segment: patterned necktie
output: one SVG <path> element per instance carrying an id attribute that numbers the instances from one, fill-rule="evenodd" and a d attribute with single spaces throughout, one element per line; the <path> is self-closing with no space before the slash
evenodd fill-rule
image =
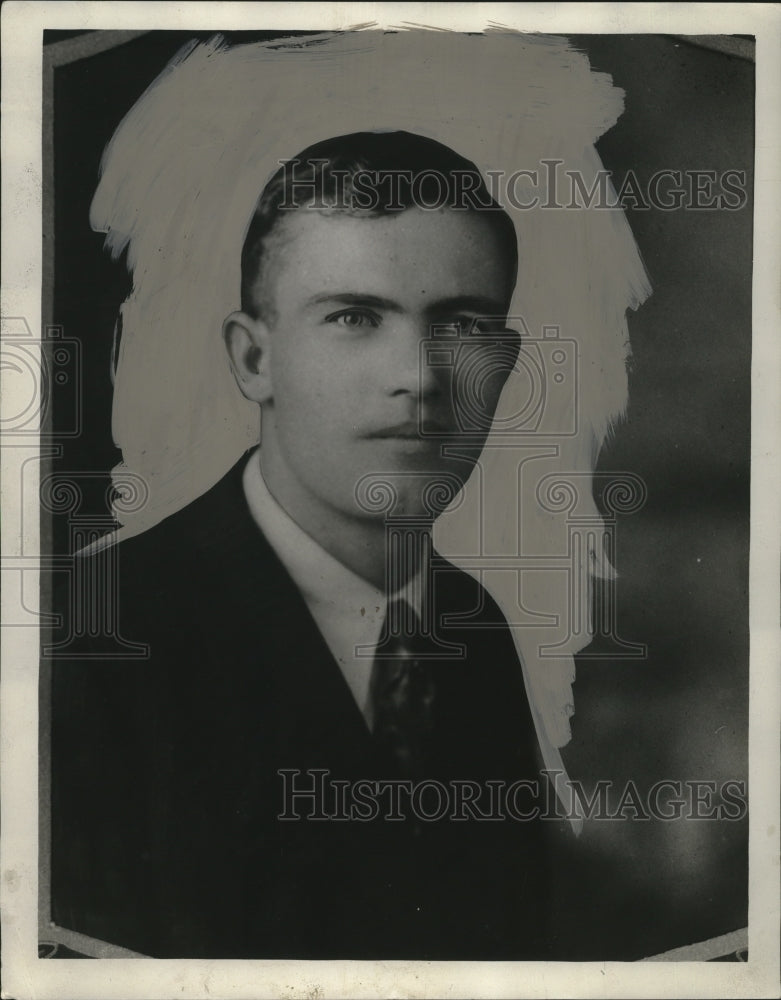
<path id="1" fill-rule="evenodd" d="M 435 690 L 431 667 L 424 657 L 431 652 L 431 641 L 423 635 L 419 618 L 413 608 L 402 598 L 389 603 L 381 639 L 376 651 L 371 673 L 369 694 L 372 710 L 374 739 L 380 750 L 399 771 L 408 775 L 422 773 L 427 739 L 433 727 L 433 709 Z"/>

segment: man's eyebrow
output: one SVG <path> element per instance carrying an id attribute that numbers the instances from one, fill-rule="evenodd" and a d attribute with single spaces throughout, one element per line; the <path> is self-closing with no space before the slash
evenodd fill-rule
<path id="1" fill-rule="evenodd" d="M 399 312 L 403 311 L 402 306 L 398 303 L 386 298 L 366 293 L 342 292 L 328 292 L 313 296 L 305 302 L 307 306 L 331 303 L 337 305 L 360 306 L 372 307 L 389 311 Z"/>
<path id="2" fill-rule="evenodd" d="M 507 310 L 506 302 L 482 295 L 464 295 L 444 298 L 427 305 L 426 312 L 434 316 L 462 312 L 467 312 L 486 317 L 505 317 Z M 365 306 L 395 312 L 404 312 L 403 306 L 394 300 L 368 293 L 354 292 L 325 292 L 313 296 L 307 300 L 306 306 L 326 304 L 353 306 Z"/>
<path id="3" fill-rule="evenodd" d="M 480 316 L 496 318 L 507 316 L 507 303 L 490 297 L 477 295 L 466 295 L 446 298 L 433 303 L 426 308 L 431 315 L 464 312 L 473 313 Z"/>

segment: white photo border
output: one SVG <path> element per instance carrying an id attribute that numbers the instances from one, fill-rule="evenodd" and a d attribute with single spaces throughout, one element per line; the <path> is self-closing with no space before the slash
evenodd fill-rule
<path id="1" fill-rule="evenodd" d="M 760 4 L 326 3 L 23 2 L 12 0 L 2 7 L 2 317 L 25 317 L 34 340 L 40 334 L 42 266 L 42 34 L 44 29 L 131 30 L 344 29 L 357 26 L 404 27 L 446 24 L 449 29 L 478 31 L 491 24 L 544 33 L 750 34 L 757 39 L 753 313 L 750 590 L 750 839 L 749 956 L 747 963 L 668 962 L 640 963 L 328 962 L 116 959 L 91 961 L 38 959 L 38 631 L 34 628 L 3 629 L 0 740 L 3 830 L 1 845 L 4 998 L 143 998 L 380 997 L 540 997 L 552 995 L 619 997 L 762 997 L 779 995 L 779 721 L 781 717 L 779 606 L 779 439 L 781 428 L 781 350 L 778 276 L 781 271 L 779 166 L 781 6 Z M 22 462 L 36 458 L 36 439 L 29 445 L 2 448 L 2 568 L 39 553 L 38 516 L 23 518 L 19 476 Z M 15 412 L 15 382 L 1 371 L 3 412 Z M 26 569 L 25 593 L 37 594 L 38 569 Z"/>

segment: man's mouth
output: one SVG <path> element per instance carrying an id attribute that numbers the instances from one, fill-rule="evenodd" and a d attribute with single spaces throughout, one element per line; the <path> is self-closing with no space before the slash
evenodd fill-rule
<path id="1" fill-rule="evenodd" d="M 415 421 L 409 420 L 372 431 L 365 436 L 370 439 L 420 441 L 432 436 L 437 436 L 448 433 L 448 428 L 443 424 L 437 421 Z"/>

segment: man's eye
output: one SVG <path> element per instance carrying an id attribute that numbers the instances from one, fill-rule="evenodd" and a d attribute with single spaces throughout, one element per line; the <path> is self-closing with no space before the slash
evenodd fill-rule
<path id="1" fill-rule="evenodd" d="M 512 332 L 507 329 L 506 321 L 502 319 L 490 318 L 475 318 L 470 321 L 470 325 L 467 332 L 472 336 L 509 336 Z"/>
<path id="2" fill-rule="evenodd" d="M 326 321 L 352 329 L 359 329 L 363 327 L 371 327 L 376 328 L 379 324 L 379 318 L 372 313 L 360 310 L 346 310 L 327 317 Z"/>
<path id="3" fill-rule="evenodd" d="M 465 316 L 461 317 L 444 318 L 434 324 L 437 330 L 442 333 L 449 332 L 456 335 L 468 335 L 474 322 L 474 318 Z"/>
<path id="4" fill-rule="evenodd" d="M 501 334 L 506 331 L 506 323 L 504 319 L 495 317 L 484 317 L 472 315 L 463 315 L 444 318 L 436 324 L 437 331 L 446 332 L 463 337 L 476 337 Z"/>

